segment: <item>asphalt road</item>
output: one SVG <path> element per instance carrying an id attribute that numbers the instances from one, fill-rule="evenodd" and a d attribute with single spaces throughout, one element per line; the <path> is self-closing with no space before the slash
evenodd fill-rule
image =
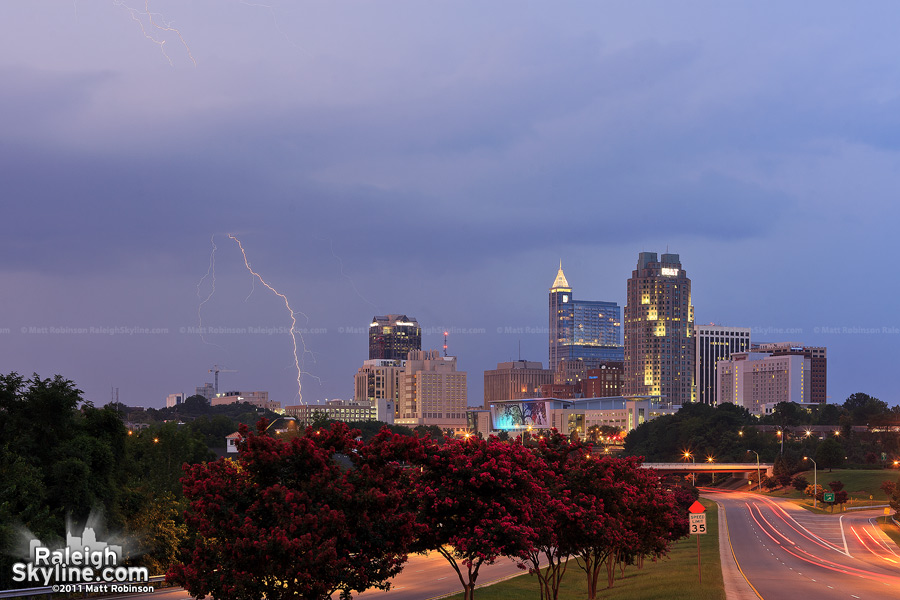
<path id="1" fill-rule="evenodd" d="M 724 509 L 731 543 L 737 563 L 759 598 L 770 600 L 793 598 L 813 600 L 851 599 L 862 600 L 900 600 L 900 549 L 871 522 L 877 511 L 839 515 L 815 515 L 789 502 L 742 492 L 720 493 L 707 492 L 703 495 L 720 503 Z"/>
<path id="2" fill-rule="evenodd" d="M 423 600 L 463 592 L 462 584 L 453 568 L 445 558 L 436 552 L 432 552 L 426 555 L 412 555 L 401 573 L 391 580 L 391 589 L 387 591 L 369 590 L 353 597 L 368 600 Z M 517 568 L 513 561 L 502 558 L 492 565 L 485 565 L 480 568 L 475 588 L 527 572 Z"/>
<path id="3" fill-rule="evenodd" d="M 359 598 L 367 600 L 426 600 L 462 592 L 462 584 L 447 560 L 435 551 L 425 555 L 412 555 L 406 564 L 403 571 L 391 581 L 391 589 L 387 591 L 372 589 L 359 594 L 354 594 L 354 599 Z M 517 568 L 514 562 L 507 559 L 499 559 L 495 564 L 481 566 L 476 588 L 526 572 Z M 114 600 L 188 600 L 192 598 L 183 588 L 167 588 L 148 594 L 126 595 L 116 595 Z"/>

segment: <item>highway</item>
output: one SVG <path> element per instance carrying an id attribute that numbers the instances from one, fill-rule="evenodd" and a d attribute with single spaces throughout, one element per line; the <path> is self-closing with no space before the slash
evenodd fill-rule
<path id="1" fill-rule="evenodd" d="M 704 496 L 719 503 L 724 508 L 727 533 L 738 566 L 758 597 L 764 600 L 778 600 L 782 598 L 808 598 L 812 600 L 875 600 L 900 599 L 900 550 L 870 521 L 877 513 L 870 510 L 867 514 L 815 515 L 787 501 L 740 492 L 729 493 L 705 491 Z"/>

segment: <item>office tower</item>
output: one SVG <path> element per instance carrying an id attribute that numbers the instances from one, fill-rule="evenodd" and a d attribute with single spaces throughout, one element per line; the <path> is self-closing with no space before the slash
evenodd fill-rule
<path id="1" fill-rule="evenodd" d="M 695 401 L 694 374 L 695 350 L 693 308 L 691 301 L 691 282 L 682 268 L 679 255 L 666 253 L 658 259 L 656 252 L 641 252 L 636 267 L 627 283 L 627 304 L 625 308 L 625 377 L 624 392 L 626 396 L 641 395 L 662 396 L 674 405 Z"/>
<path id="2" fill-rule="evenodd" d="M 747 352 L 751 349 L 750 328 L 727 327 L 713 324 L 695 326 L 696 351 L 695 362 L 696 371 L 695 378 L 698 402 L 713 405 L 717 404 L 716 389 L 717 385 L 716 366 L 718 361 L 727 360 L 736 352 Z"/>
<path id="3" fill-rule="evenodd" d="M 400 392 L 400 378 L 405 364 L 404 360 L 372 359 L 364 361 L 354 378 L 354 402 L 359 403 L 368 402 L 378 407 L 378 420 L 391 423 L 396 415 L 397 404 Z"/>
<path id="4" fill-rule="evenodd" d="M 810 359 L 798 354 L 774 356 L 767 352 L 743 352 L 733 354 L 730 360 L 719 361 L 717 369 L 717 398 L 720 403 L 731 402 L 746 409 L 757 416 L 768 414 L 780 402 L 808 403 L 810 393 Z"/>
<path id="5" fill-rule="evenodd" d="M 587 370 L 585 377 L 581 382 L 581 397 L 586 398 L 603 398 L 621 396 L 623 391 L 624 379 L 624 363 L 620 361 L 612 362 L 602 363 L 598 368 Z"/>
<path id="6" fill-rule="evenodd" d="M 465 430 L 467 423 L 467 372 L 456 370 L 457 362 L 456 357 L 444 356 L 437 350 L 424 351 L 414 350 L 409 353 L 400 380 L 400 393 L 395 423 L 412 427 L 435 425 L 443 429 Z"/>
<path id="7" fill-rule="evenodd" d="M 542 363 L 519 360 L 512 362 L 497 363 L 497 369 L 484 371 L 484 407 L 488 409 L 492 402 L 503 400 L 536 398 L 541 397 L 541 385 L 553 383 L 554 370 L 544 369 Z"/>
<path id="8" fill-rule="evenodd" d="M 621 317 L 620 307 L 615 302 L 575 300 L 560 263 L 559 271 L 549 293 L 549 370 L 558 370 L 561 361 L 582 361 L 586 369 L 596 368 L 604 361 L 623 361 L 624 351 L 620 341 Z"/>
<path id="9" fill-rule="evenodd" d="M 800 355 L 810 360 L 810 391 L 807 402 L 823 404 L 827 402 L 827 347 L 807 347 L 795 342 L 783 342 L 781 343 L 768 343 L 754 344 L 752 347 L 754 351 L 769 352 L 774 356 L 795 355 Z"/>
<path id="10" fill-rule="evenodd" d="M 421 350 L 421 330 L 416 320 L 405 315 L 390 314 L 383 316 L 375 316 L 369 327 L 369 359 L 406 360 L 408 353 L 413 350 Z"/>

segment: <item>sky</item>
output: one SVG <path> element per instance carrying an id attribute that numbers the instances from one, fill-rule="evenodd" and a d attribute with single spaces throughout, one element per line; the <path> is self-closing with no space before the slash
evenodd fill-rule
<path id="1" fill-rule="evenodd" d="M 423 327 L 423 348 L 440 348 L 449 329 L 449 351 L 468 374 L 469 405 L 481 405 L 484 370 L 518 357 L 548 363 L 548 291 L 561 260 L 576 299 L 625 302 L 626 284 L 641 251 L 678 253 L 691 280 L 696 322 L 750 327 L 753 342 L 789 341 L 828 348 L 828 402 L 839 403 L 858 391 L 898 404 L 892 366 L 900 338 L 895 240 L 900 213 L 900 49 L 900 3 L 794 3 L 724 2 L 335 1 L 125 0 L 0 2 L 0 223 L 0 373 L 64 375 L 98 406 L 114 397 L 132 406 L 162 407 L 167 393 L 191 393 L 221 367 L 220 390 L 266 390 L 284 405 L 353 397 L 353 375 L 367 357 L 367 328 L 373 315 L 408 314 Z M 298 320 L 299 385 L 285 298 Z M 241 240 L 251 268 L 282 297 L 254 278 L 230 234 Z"/>

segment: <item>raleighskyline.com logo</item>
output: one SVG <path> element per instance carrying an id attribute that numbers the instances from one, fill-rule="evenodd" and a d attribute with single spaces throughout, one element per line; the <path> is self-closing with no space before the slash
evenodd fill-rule
<path id="1" fill-rule="evenodd" d="M 68 526 L 65 547 L 52 548 L 33 537 L 29 542 L 28 555 L 30 561 L 14 563 L 12 569 L 12 578 L 14 582 L 21 583 L 25 582 L 47 586 L 59 584 L 107 584 L 129 582 L 149 582 L 149 573 L 147 567 L 127 566 L 122 564 L 125 557 L 122 546 L 97 540 L 94 528 L 86 524 L 80 536 L 74 536 Z M 128 591 L 145 591 L 136 589 Z"/>

